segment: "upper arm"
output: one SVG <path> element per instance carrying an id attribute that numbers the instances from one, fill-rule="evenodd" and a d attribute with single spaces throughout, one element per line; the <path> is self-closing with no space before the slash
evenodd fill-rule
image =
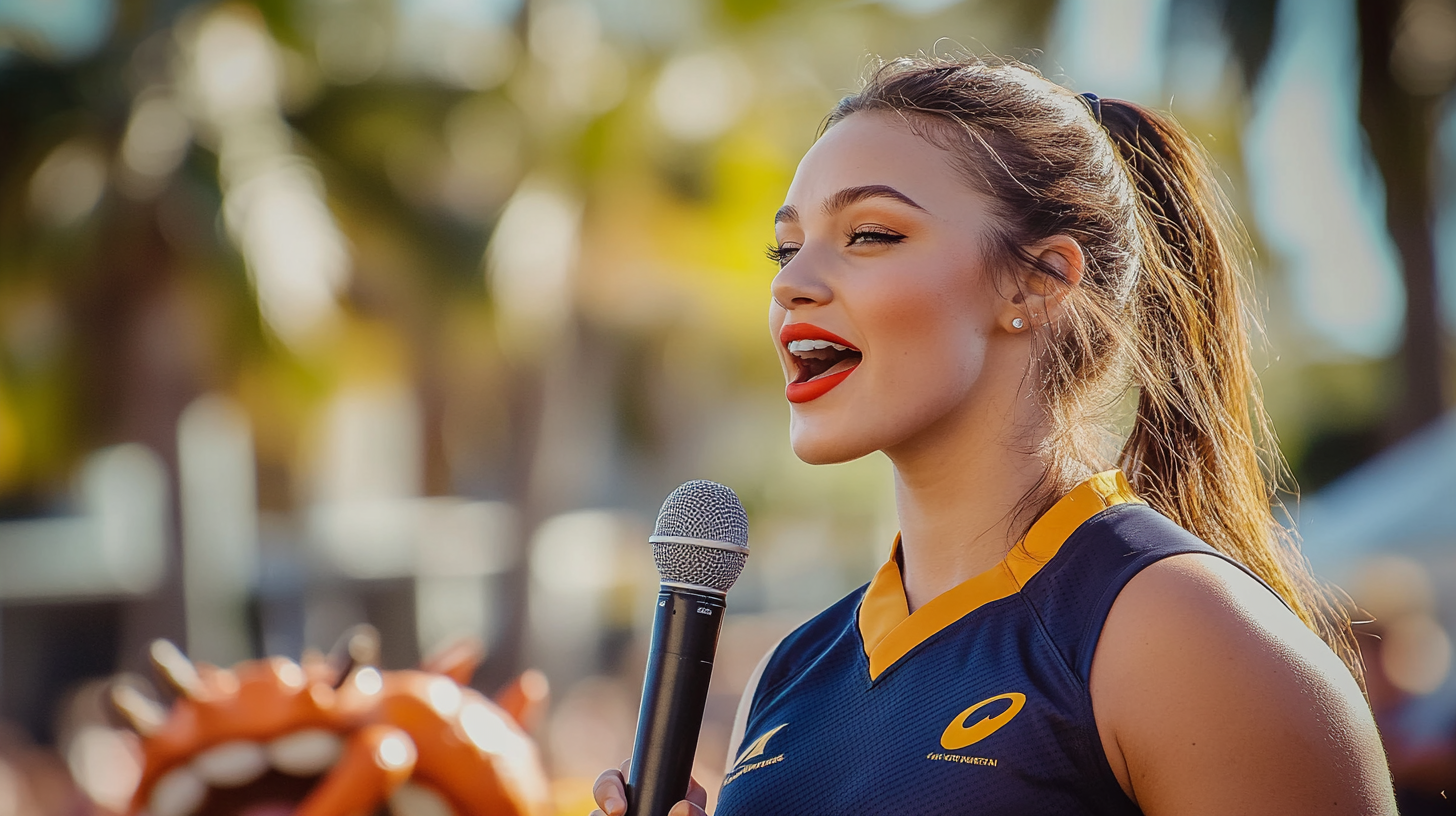
<path id="1" fill-rule="evenodd" d="M 1369 708 L 1351 674 L 1330 649 L 1262 585 L 1231 564 L 1212 556 L 1191 554 L 1169 558 L 1149 566 L 1127 584 L 1109 613 L 1092 662 L 1091 691 L 1095 715 L 1109 761 L 1123 786 L 1147 816 L 1213 814 L 1395 814 L 1394 801 L 1384 756 Z"/>

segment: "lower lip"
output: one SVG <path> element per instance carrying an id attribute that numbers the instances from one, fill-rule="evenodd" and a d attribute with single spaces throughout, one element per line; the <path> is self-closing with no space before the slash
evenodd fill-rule
<path id="1" fill-rule="evenodd" d="M 857 369 L 857 365 L 846 370 L 830 375 L 804 382 L 797 382 L 789 384 L 786 388 L 786 397 L 790 403 L 805 403 L 821 397 L 840 384 Z"/>

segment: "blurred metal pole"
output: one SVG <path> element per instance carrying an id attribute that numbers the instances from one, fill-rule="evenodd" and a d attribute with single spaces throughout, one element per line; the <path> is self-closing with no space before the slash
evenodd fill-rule
<path id="1" fill-rule="evenodd" d="M 241 407 L 227 397 L 210 393 L 194 401 L 184 411 L 178 425 L 178 456 L 181 514 L 183 594 L 186 614 L 188 656 L 225 666 L 254 656 L 247 607 L 258 571 L 258 519 L 255 458 L 249 420 Z"/>
<path id="2" fill-rule="evenodd" d="M 583 439 L 592 437 L 591 424 L 579 421 L 592 410 L 577 385 L 581 355 L 581 341 L 574 300 L 583 200 L 572 183 L 544 175 L 524 179 L 502 212 L 483 259 L 501 349 L 511 369 L 509 490 L 520 519 L 512 567 L 503 577 L 503 625 L 495 653 L 487 662 L 482 682 L 488 686 L 500 684 L 523 668 L 528 617 L 530 546 L 537 524 L 579 500 L 575 465 L 591 453 Z"/>
<path id="3" fill-rule="evenodd" d="M 510 441 L 506 467 L 508 498 L 517 509 L 519 522 L 514 529 L 509 568 L 502 575 L 500 585 L 502 595 L 498 606 L 502 616 L 498 639 L 478 675 L 482 687 L 492 690 L 503 685 L 523 668 L 528 620 L 529 542 L 532 533 L 544 516 L 533 503 L 530 488 L 533 465 L 540 441 L 543 392 L 541 373 L 533 368 L 521 367 L 511 372 L 509 406 Z"/>

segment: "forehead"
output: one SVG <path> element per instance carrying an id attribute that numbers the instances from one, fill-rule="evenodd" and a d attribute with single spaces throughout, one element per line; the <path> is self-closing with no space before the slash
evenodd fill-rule
<path id="1" fill-rule="evenodd" d="M 801 161 L 786 197 L 786 203 L 793 205 L 802 213 L 815 209 L 837 191 L 847 188 L 874 185 L 887 185 L 904 194 L 932 214 L 946 219 L 971 207 L 977 214 L 984 210 L 982 198 L 965 180 L 964 173 L 951 154 L 914 132 L 910 125 L 893 113 L 862 112 L 853 114 L 832 127 L 814 144 Z"/>

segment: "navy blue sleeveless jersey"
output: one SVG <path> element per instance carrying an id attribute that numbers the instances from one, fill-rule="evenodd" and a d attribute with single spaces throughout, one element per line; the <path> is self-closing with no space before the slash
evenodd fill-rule
<path id="1" fill-rule="evenodd" d="M 1121 588 L 1143 567 L 1174 554 L 1217 552 L 1136 498 L 1119 471 L 1108 471 L 1086 481 L 1046 512 L 1001 564 L 948 591 L 909 615 L 895 557 L 867 584 L 784 638 L 767 663 L 751 703 L 742 749 L 721 790 L 716 816 L 762 816 L 766 814 L 980 814 L 1011 815 L 1139 814 L 1110 771 L 1095 723 L 1088 685 L 1094 649 L 1107 614 Z"/>

